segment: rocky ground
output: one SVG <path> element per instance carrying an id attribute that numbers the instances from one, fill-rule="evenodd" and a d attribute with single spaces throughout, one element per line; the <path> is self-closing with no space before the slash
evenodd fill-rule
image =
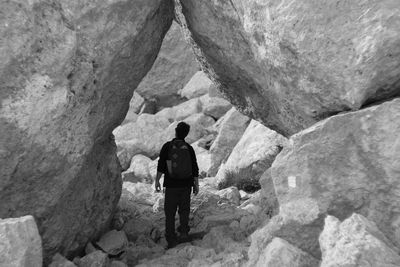
<path id="1" fill-rule="evenodd" d="M 90 1 L 48 0 L 20 1 L 2 1 L 0 16 L 0 267 L 17 267 L 229 266 L 312 267 L 400 266 L 400 63 L 399 4 L 392 0 L 346 1 L 276 1 L 258 0 L 216 1 L 186 0 L 94 0 Z M 164 235 L 163 193 L 154 193 L 154 181 L 159 151 L 163 143 L 173 138 L 175 127 L 180 120 L 192 125 L 187 140 L 195 149 L 200 169 L 200 193 L 192 198 L 190 223 L 193 240 L 167 250 Z"/>

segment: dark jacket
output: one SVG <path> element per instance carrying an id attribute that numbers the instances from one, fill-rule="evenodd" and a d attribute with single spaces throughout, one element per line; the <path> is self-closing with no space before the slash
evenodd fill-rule
<path id="1" fill-rule="evenodd" d="M 193 177 L 190 179 L 174 179 L 169 176 L 167 169 L 167 165 L 166 161 L 170 159 L 168 153 L 170 147 L 170 143 L 175 140 L 179 140 L 175 137 L 173 140 L 168 142 L 164 144 L 161 150 L 158 162 L 157 171 L 164 174 L 164 180 L 163 187 L 175 188 L 190 187 L 194 186 L 194 177 L 198 177 L 199 173 L 199 170 L 195 153 L 193 147 L 189 144 L 185 143 L 188 145 L 191 156 L 192 162 L 192 171 Z"/>

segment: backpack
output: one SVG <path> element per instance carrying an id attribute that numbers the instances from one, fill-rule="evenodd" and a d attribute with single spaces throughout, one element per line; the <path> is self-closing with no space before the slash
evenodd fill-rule
<path id="1" fill-rule="evenodd" d="M 191 155 L 189 149 L 189 145 L 185 141 L 181 140 L 174 140 L 171 141 L 168 153 L 167 168 L 171 178 L 178 179 L 188 179 L 192 177 L 192 162 Z"/>

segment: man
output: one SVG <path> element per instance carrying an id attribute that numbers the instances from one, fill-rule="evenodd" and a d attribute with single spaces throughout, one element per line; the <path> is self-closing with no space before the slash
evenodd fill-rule
<path id="1" fill-rule="evenodd" d="M 168 248 L 172 248 L 178 244 L 178 239 L 175 230 L 175 215 L 178 208 L 180 224 L 177 231 L 180 232 L 179 240 L 183 241 L 188 239 L 190 206 L 190 197 L 193 186 L 193 192 L 196 196 L 199 190 L 198 175 L 199 171 L 195 153 L 192 147 L 184 141 L 190 130 L 190 126 L 184 122 L 179 122 L 175 130 L 175 139 L 164 144 L 161 150 L 157 168 L 157 172 L 155 184 L 155 188 L 158 193 L 161 190 L 160 179 L 164 173 L 164 181 L 165 195 L 164 210 L 166 218 L 165 233 L 166 239 L 168 243 Z"/>

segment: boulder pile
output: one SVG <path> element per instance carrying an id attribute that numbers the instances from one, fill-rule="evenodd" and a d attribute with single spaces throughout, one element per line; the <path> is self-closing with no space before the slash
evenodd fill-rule
<path id="1" fill-rule="evenodd" d="M 2 1 L 0 18 L 0 265 L 69 267 L 166 266 L 291 266 L 400 266 L 400 6 L 395 0 L 344 1 L 312 0 L 271 1 L 263 0 L 210 1 L 204 0 L 93 0 L 89 1 L 45 0 L 23 1 Z M 200 193 L 193 198 L 190 221 L 192 240 L 171 249 L 165 250 L 163 194 L 153 192 L 160 147 L 174 137 L 174 129 L 180 120 L 191 124 L 191 131 L 186 140 L 195 150 L 200 168 Z"/>

